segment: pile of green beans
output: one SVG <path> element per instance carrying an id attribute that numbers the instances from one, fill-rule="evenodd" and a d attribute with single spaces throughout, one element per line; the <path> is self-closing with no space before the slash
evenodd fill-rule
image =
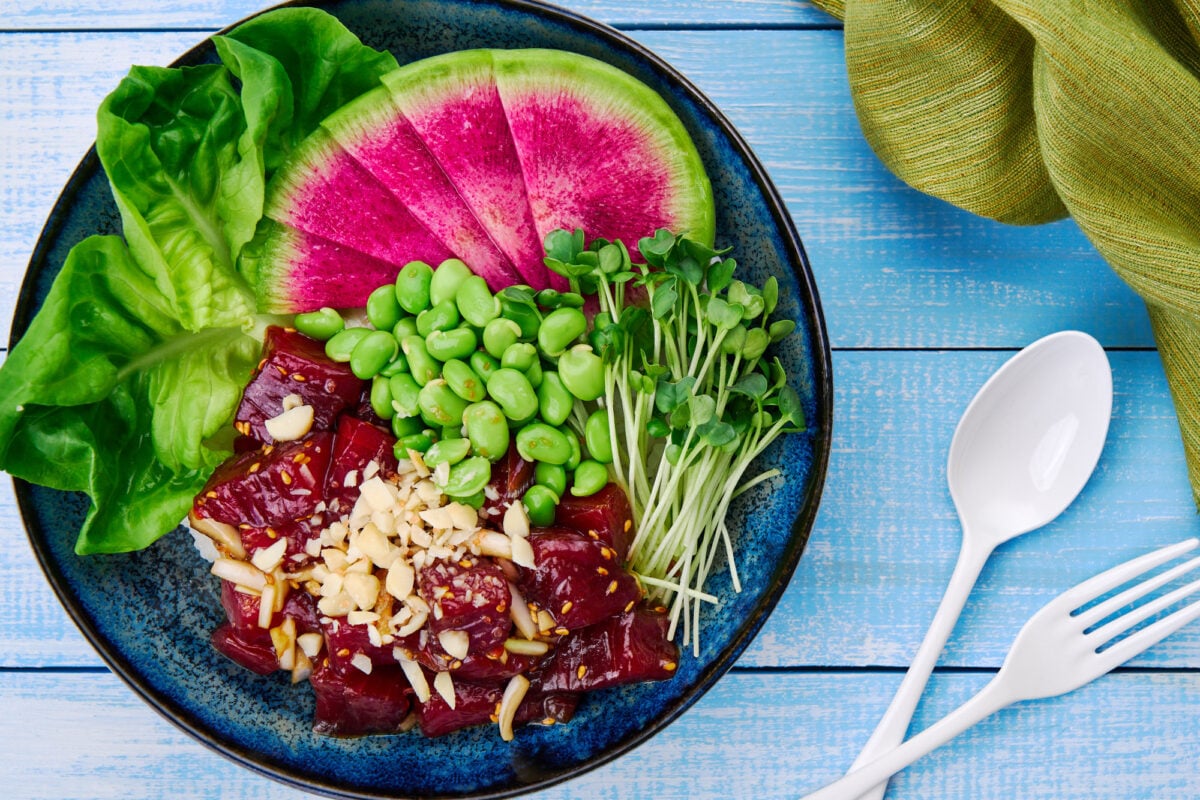
<path id="1" fill-rule="evenodd" d="M 586 341 L 588 324 L 580 294 L 513 286 L 496 293 L 461 260 L 449 259 L 436 268 L 417 260 L 402 267 L 394 283 L 378 287 L 368 297 L 365 312 L 369 326 L 348 327 L 341 313 L 328 307 L 295 316 L 295 329 L 324 343 L 329 359 L 348 364 L 357 377 L 371 381 L 370 404 L 377 416 L 391 424 L 398 458 L 410 458 L 410 450 L 422 453 L 426 466 L 450 465 L 443 491 L 451 497 L 480 507 L 492 467 L 514 445 L 521 457 L 535 464 L 535 481 L 522 499 L 533 525 L 552 524 L 556 507 L 566 492 L 578 497 L 592 495 L 607 485 L 612 455 L 606 409 L 587 414 L 583 404 L 604 394 L 604 365 Z"/>

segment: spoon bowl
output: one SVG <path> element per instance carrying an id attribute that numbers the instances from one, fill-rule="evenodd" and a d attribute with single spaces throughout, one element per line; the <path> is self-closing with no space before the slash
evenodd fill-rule
<path id="1" fill-rule="evenodd" d="M 962 545 L 950 581 L 927 632 L 893 700 L 850 770 L 858 769 L 901 745 L 926 683 L 980 572 L 996 546 L 1021 534 L 1040 528 L 1059 516 L 1078 495 L 1096 467 L 1107 433 L 1112 403 L 1112 374 L 1104 350 L 1094 338 L 1079 331 L 1064 331 L 1041 338 L 1014 355 L 977 392 L 957 426 L 948 457 L 948 483 L 963 529 Z M 881 800 L 886 790 L 886 781 L 861 795 L 860 800 Z"/>
<path id="2" fill-rule="evenodd" d="M 950 491 L 964 529 L 964 537 L 989 538 L 993 546 L 1043 526 L 1059 516 L 1079 494 L 1097 464 L 1106 437 L 1112 404 L 1112 378 L 1106 355 L 1094 338 L 1079 331 L 1065 331 L 1037 340 L 1003 365 L 979 390 L 959 422 L 949 452 L 947 473 Z"/>

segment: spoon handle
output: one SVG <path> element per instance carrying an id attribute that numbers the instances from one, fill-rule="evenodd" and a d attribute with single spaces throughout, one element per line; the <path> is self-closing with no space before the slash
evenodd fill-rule
<path id="1" fill-rule="evenodd" d="M 849 771 L 854 772 L 893 750 L 903 742 L 914 712 L 930 675 L 952 631 L 970 593 L 993 548 L 972 544 L 976 540 L 964 530 L 963 544 L 947 587 L 929 628 L 891 703 Z M 882 800 L 888 784 L 885 780 L 861 795 L 861 800 Z"/>

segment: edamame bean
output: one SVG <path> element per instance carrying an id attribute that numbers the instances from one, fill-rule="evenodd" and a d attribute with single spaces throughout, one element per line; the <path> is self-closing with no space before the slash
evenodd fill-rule
<path id="1" fill-rule="evenodd" d="M 571 456 L 571 447 L 565 435 L 559 430 L 544 423 L 535 422 L 527 425 L 518 432 L 516 438 L 517 451 L 526 461 L 534 461 L 557 465 L 561 465 L 568 461 Z"/>
<path id="2" fill-rule="evenodd" d="M 592 459 L 603 464 L 608 464 L 613 462 L 608 409 L 601 408 L 593 412 L 586 421 L 584 431 L 584 441 L 588 453 Z"/>
<path id="3" fill-rule="evenodd" d="M 325 341 L 344 329 L 345 325 L 343 318 L 333 308 L 323 307 L 316 311 L 298 314 L 294 318 L 294 326 L 298 331 L 314 339 Z"/>
<path id="4" fill-rule="evenodd" d="M 424 453 L 431 447 L 433 443 L 430 437 L 423 433 L 409 435 L 404 437 L 398 441 L 394 448 L 394 454 L 398 460 L 409 460 L 408 450 Z"/>
<path id="5" fill-rule="evenodd" d="M 578 497 L 584 497 L 592 495 L 600 491 L 608 482 L 608 470 L 606 466 L 598 461 L 589 459 L 581 461 L 574 471 L 571 494 Z"/>
<path id="6" fill-rule="evenodd" d="M 418 334 L 417 326 L 415 317 L 405 316 L 398 321 L 393 328 L 392 332 L 397 341 L 402 341 L 406 336 Z"/>
<path id="7" fill-rule="evenodd" d="M 409 365 L 409 370 L 413 378 L 419 386 L 423 386 L 440 374 L 440 365 L 427 351 L 424 337 L 417 335 L 404 337 L 400 344 Z"/>
<path id="8" fill-rule="evenodd" d="M 465 439 L 461 424 L 443 427 L 441 433 L 440 440 L 460 439 Z"/>
<path id="9" fill-rule="evenodd" d="M 430 291 L 433 269 L 423 261 L 413 261 L 405 265 L 400 271 L 395 282 L 394 294 L 399 305 L 402 309 L 410 314 L 417 314 L 431 306 Z"/>
<path id="10" fill-rule="evenodd" d="M 444 493 L 455 498 L 470 496 L 482 491 L 491 478 L 491 464 L 487 459 L 479 456 L 474 456 L 451 466 L 446 484 L 441 487 Z"/>
<path id="11" fill-rule="evenodd" d="M 481 509 L 486 500 L 485 492 L 481 490 L 473 494 L 465 496 L 460 496 L 455 498 L 458 502 L 471 507 L 477 510 Z"/>
<path id="12" fill-rule="evenodd" d="M 462 398 L 471 402 L 478 402 L 484 400 L 486 396 L 486 383 L 471 368 L 467 363 L 459 359 L 450 359 L 444 364 L 442 370 L 442 376 L 453 391 Z"/>
<path id="13" fill-rule="evenodd" d="M 458 439 L 443 439 L 430 447 L 426 452 L 424 459 L 425 464 L 430 467 L 435 467 L 442 463 L 453 465 L 459 463 L 467 456 L 471 446 L 468 439 L 456 438 Z"/>
<path id="14" fill-rule="evenodd" d="M 389 378 L 381 375 L 372 378 L 372 384 L 369 398 L 372 409 L 382 420 L 389 420 L 396 414 L 395 409 L 392 405 L 392 400 L 389 383 Z"/>
<path id="15" fill-rule="evenodd" d="M 484 329 L 482 337 L 483 346 L 487 353 L 497 358 L 501 358 L 508 347 L 518 341 L 521 336 L 521 328 L 515 321 L 501 317 L 488 322 Z"/>
<path id="16" fill-rule="evenodd" d="M 501 313 L 503 317 L 512 320 L 521 328 L 521 339 L 534 340 L 541 322 L 541 317 L 537 309 L 528 303 L 507 296 L 508 289 L 501 291 L 497 296 L 501 302 Z M 508 287 L 512 290 L 517 287 Z M 526 292 L 529 287 L 525 287 Z"/>
<path id="17" fill-rule="evenodd" d="M 575 470 L 581 462 L 582 458 L 582 449 L 578 438 L 574 431 L 568 427 L 560 429 L 562 434 L 566 437 L 570 450 L 570 456 L 563 466 L 569 472 Z"/>
<path id="18" fill-rule="evenodd" d="M 489 322 L 500 316 L 501 308 L 500 302 L 490 291 L 485 280 L 481 276 L 472 275 L 461 283 L 456 294 L 455 299 L 460 315 L 474 326 L 482 328 Z"/>
<path id="19" fill-rule="evenodd" d="M 403 417 L 397 415 L 392 417 L 391 424 L 393 436 L 399 439 L 408 436 L 424 432 L 424 423 L 419 416 Z"/>
<path id="20" fill-rule="evenodd" d="M 538 400 L 533 388 L 523 373 L 509 368 L 500 368 L 486 379 L 488 393 L 503 410 L 508 418 L 515 421 L 524 421 L 535 415 L 538 410 Z"/>
<path id="21" fill-rule="evenodd" d="M 537 304 L 544 308 L 553 309 L 561 307 L 581 308 L 585 303 L 583 296 L 573 292 L 559 292 L 551 288 L 546 288 L 537 293 L 536 298 Z"/>
<path id="22" fill-rule="evenodd" d="M 471 404 L 463 413 L 463 422 L 474 453 L 491 461 L 496 461 L 506 453 L 510 443 L 509 426 L 503 411 L 493 402 L 487 400 Z"/>
<path id="23" fill-rule="evenodd" d="M 368 379 L 373 377 L 394 359 L 399 350 L 399 345 L 388 330 L 376 330 L 368 333 L 353 349 L 349 362 L 352 372 L 361 379 Z"/>
<path id="24" fill-rule="evenodd" d="M 469 403 L 453 392 L 443 379 L 438 378 L 430 381 L 421 389 L 418 400 L 422 416 L 442 426 L 462 426 L 462 415 Z"/>
<path id="25" fill-rule="evenodd" d="M 408 371 L 408 365 L 407 360 L 403 353 L 398 349 L 396 356 L 384 368 L 380 370 L 380 375 L 389 378 L 397 374 L 403 373 Z"/>
<path id="26" fill-rule="evenodd" d="M 333 335 L 325 344 L 326 355 L 332 360 L 339 363 L 345 363 L 350 361 L 351 355 L 356 346 L 372 331 L 368 328 L 356 327 L 354 328 L 347 328 Z"/>
<path id="27" fill-rule="evenodd" d="M 431 356 L 443 362 L 453 359 L 467 359 L 476 349 L 478 344 L 476 335 L 471 328 L 457 328 L 450 330 L 433 330 L 426 338 L 426 349 Z"/>
<path id="28" fill-rule="evenodd" d="M 477 351 L 470 356 L 470 367 L 486 382 L 491 375 L 500 368 L 499 360 L 482 351 Z"/>
<path id="29" fill-rule="evenodd" d="M 561 498 L 567 487 L 567 477 L 565 468 L 560 465 L 555 465 L 538 461 L 535 465 L 534 480 L 535 484 L 547 487 Z"/>
<path id="30" fill-rule="evenodd" d="M 418 399 L 420 386 L 410 374 L 402 373 L 389 377 L 388 383 L 392 406 L 398 416 L 407 418 L 416 417 L 420 414 Z"/>
<path id="31" fill-rule="evenodd" d="M 529 368 L 523 371 L 532 386 L 535 390 L 540 387 L 541 383 L 543 382 L 544 372 L 542 367 L 540 358 L 536 358 Z"/>
<path id="32" fill-rule="evenodd" d="M 548 526 L 554 523 L 556 507 L 560 498 L 549 488 L 543 485 L 535 484 L 526 491 L 522 498 L 522 502 L 526 510 L 530 523 L 535 526 L 542 527 Z"/>
<path id="33" fill-rule="evenodd" d="M 501 358 L 501 366 L 523 372 L 530 368 L 530 367 L 538 357 L 536 348 L 532 344 L 521 342 L 517 342 L 507 347 Z"/>
<path id="34" fill-rule="evenodd" d="M 574 404 L 575 398 L 565 387 L 557 371 L 548 370 L 543 373 L 543 380 L 537 388 L 537 393 L 541 417 L 549 424 L 556 427 L 562 426 L 570 415 Z"/>
<path id="35" fill-rule="evenodd" d="M 417 315 L 416 321 L 417 333 L 422 336 L 427 336 L 435 330 L 446 331 L 456 328 L 461 320 L 457 308 L 452 300 L 447 300 L 439 303 Z"/>
<path id="36" fill-rule="evenodd" d="M 391 434 L 398 439 L 402 439 L 416 433 L 425 433 L 425 421 L 419 416 L 402 416 L 398 415 L 391 417 Z"/>
<path id="37" fill-rule="evenodd" d="M 539 328 L 537 336 L 538 343 L 544 353 L 554 358 L 560 355 L 580 336 L 587 331 L 587 320 L 583 312 L 575 308 L 562 307 L 553 311 L 544 318 Z"/>
<path id="38" fill-rule="evenodd" d="M 397 300 L 394 285 L 384 285 L 370 293 L 366 302 L 366 311 L 368 319 L 377 330 L 391 330 L 397 323 L 402 316 L 403 312 Z"/>
<path id="39" fill-rule="evenodd" d="M 558 373 L 565 387 L 576 397 L 585 401 L 595 400 L 604 393 L 604 369 L 603 360 L 593 352 L 590 346 L 581 344 L 563 352 L 558 361 Z"/>
<path id="40" fill-rule="evenodd" d="M 432 281 L 430 285 L 430 304 L 437 304 L 447 300 L 453 300 L 462 282 L 473 275 L 469 267 L 459 259 L 449 259 L 442 262 L 434 272 Z"/>

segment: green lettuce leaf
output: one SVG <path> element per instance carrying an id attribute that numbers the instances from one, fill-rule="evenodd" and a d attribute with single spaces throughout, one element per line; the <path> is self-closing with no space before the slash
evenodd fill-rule
<path id="1" fill-rule="evenodd" d="M 121 238 L 96 236 L 74 247 L 40 310 L 0 372 L 0 465 L 14 476 L 56 489 L 87 492 L 93 503 L 76 546 L 77 553 L 122 552 L 146 547 L 182 519 L 213 468 L 232 452 L 227 435 L 222 437 L 260 352 L 260 339 L 236 327 L 212 328 L 196 333 L 185 330 L 170 314 L 170 303 L 135 261 Z"/>

